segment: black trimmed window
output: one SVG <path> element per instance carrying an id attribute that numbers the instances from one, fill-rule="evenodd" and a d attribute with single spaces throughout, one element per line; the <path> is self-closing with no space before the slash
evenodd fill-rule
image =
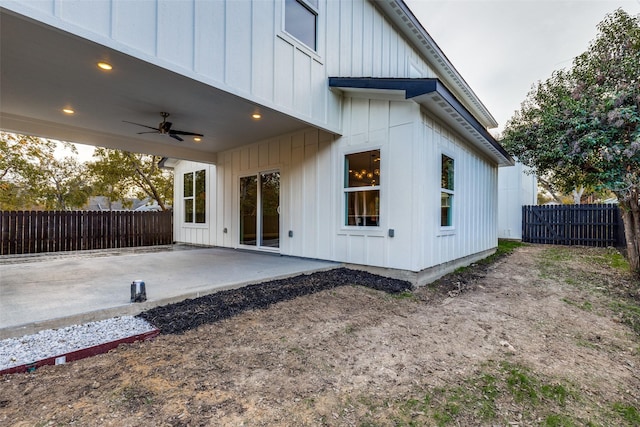
<path id="1" fill-rule="evenodd" d="M 318 0 L 285 0 L 285 31 L 316 52 L 317 49 L 317 42 Z"/>
<path id="2" fill-rule="evenodd" d="M 380 163 L 380 150 L 362 152 L 345 155 L 344 185 L 345 205 L 345 226 L 380 226 L 380 184 L 381 180 Z"/>
<path id="3" fill-rule="evenodd" d="M 188 172 L 184 174 L 183 187 L 184 215 L 184 222 L 202 224 L 206 222 L 206 172 L 204 169 L 193 172 Z"/>
<path id="4" fill-rule="evenodd" d="M 454 190 L 454 159 L 443 154 L 441 161 L 441 218 L 440 225 L 443 227 L 449 227 L 453 226 L 453 212 Z"/>

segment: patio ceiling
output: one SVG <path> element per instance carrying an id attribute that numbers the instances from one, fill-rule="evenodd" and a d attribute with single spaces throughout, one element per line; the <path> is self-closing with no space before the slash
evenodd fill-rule
<path id="1" fill-rule="evenodd" d="M 0 7 L 0 130 L 93 145 L 184 159 L 214 162 L 218 152 L 303 128 L 309 125 L 287 115 L 265 108 L 240 97 L 90 41 L 18 15 Z M 174 129 L 204 134 L 203 142 L 197 143 L 187 136 L 182 143 L 164 135 L 152 134 L 138 135 L 144 128 L 123 122 L 124 120 L 156 127 L 161 120 L 161 111 L 169 112 Z M 99 61 L 105 61 L 113 65 L 113 69 L 107 73 L 96 66 Z M 72 107 L 76 114 L 69 115 L 62 112 L 65 107 Z M 256 120 L 250 116 L 259 111 L 263 118 Z"/>

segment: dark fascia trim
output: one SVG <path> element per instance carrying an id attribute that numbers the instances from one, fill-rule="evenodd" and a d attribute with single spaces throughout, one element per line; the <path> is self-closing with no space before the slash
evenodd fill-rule
<path id="1" fill-rule="evenodd" d="M 409 99 L 435 92 L 442 98 L 487 141 L 510 162 L 514 160 L 486 129 L 468 110 L 442 83 L 438 78 L 422 78 L 418 79 L 398 78 L 338 77 L 329 77 L 329 87 L 336 88 L 366 89 L 373 90 L 396 90 L 405 92 L 405 99 Z"/>
<path id="2" fill-rule="evenodd" d="M 170 160 L 168 157 L 162 157 L 160 161 L 158 163 L 158 167 L 161 169 L 171 169 L 171 168 L 166 166 L 166 162 Z"/>
<path id="3" fill-rule="evenodd" d="M 432 92 L 437 91 L 438 79 L 415 79 L 393 78 L 357 78 L 329 77 L 329 86 L 337 88 L 369 89 L 374 90 L 396 90 L 405 92 L 405 98 L 409 99 Z"/>

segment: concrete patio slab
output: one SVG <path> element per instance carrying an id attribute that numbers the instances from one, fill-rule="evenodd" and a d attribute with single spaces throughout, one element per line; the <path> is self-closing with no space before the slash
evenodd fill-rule
<path id="1" fill-rule="evenodd" d="M 339 267 L 339 263 L 220 248 L 203 248 L 180 245 L 160 247 L 65 253 L 15 257 L 11 256 L 0 257 L 0 339 L 34 333 L 40 330 L 60 327 L 125 315 L 134 315 L 153 307 L 205 295 L 213 292 L 291 276 Z M 147 302 L 130 304 L 130 286 L 133 280 L 143 280 L 146 286 Z"/>

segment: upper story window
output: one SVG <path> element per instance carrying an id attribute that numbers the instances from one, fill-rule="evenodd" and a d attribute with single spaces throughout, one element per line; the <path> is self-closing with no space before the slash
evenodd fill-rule
<path id="1" fill-rule="evenodd" d="M 317 49 L 317 32 L 318 0 L 285 0 L 285 31 L 316 52 Z"/>
<path id="2" fill-rule="evenodd" d="M 380 149 L 345 155 L 344 187 L 345 201 L 345 226 L 380 226 L 380 184 L 381 180 L 380 163 Z"/>
<path id="3" fill-rule="evenodd" d="M 204 169 L 193 172 L 184 173 L 183 188 L 184 214 L 184 223 L 195 223 L 202 224 L 206 222 L 206 172 Z"/>
<path id="4" fill-rule="evenodd" d="M 454 159 L 451 158 L 443 154 L 441 162 L 441 227 L 449 227 L 453 226 L 453 211 L 454 189 Z"/>

